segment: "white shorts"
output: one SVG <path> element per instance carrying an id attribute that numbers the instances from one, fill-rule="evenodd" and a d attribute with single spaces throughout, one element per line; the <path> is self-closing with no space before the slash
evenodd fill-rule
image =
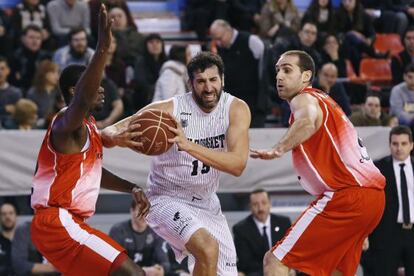
<path id="1" fill-rule="evenodd" d="M 170 244 L 175 253 L 177 261 L 180 262 L 187 256 L 189 256 L 189 267 L 191 272 L 193 268 L 195 259 L 186 249 L 185 245 L 196 231 L 201 228 L 205 229 L 218 241 L 219 245 L 218 268 L 217 275 L 226 276 L 237 276 L 237 259 L 236 252 L 232 236 L 225 217 L 222 213 L 219 201 L 215 194 L 211 199 L 196 204 L 192 202 L 187 202 L 180 199 L 169 196 L 150 196 L 151 208 L 147 217 L 147 221 L 151 228 L 160 236 Z"/>

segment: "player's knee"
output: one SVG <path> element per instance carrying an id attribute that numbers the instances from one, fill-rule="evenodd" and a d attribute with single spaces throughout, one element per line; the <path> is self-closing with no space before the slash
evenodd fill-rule
<path id="1" fill-rule="evenodd" d="M 193 235 L 190 239 L 186 246 L 187 248 L 194 256 L 198 261 L 203 261 L 210 262 L 218 260 L 219 245 L 216 239 L 207 231 L 202 228 L 195 233 Z"/>

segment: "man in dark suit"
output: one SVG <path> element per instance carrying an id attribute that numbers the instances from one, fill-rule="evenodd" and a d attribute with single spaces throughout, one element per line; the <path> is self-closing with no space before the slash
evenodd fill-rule
<path id="1" fill-rule="evenodd" d="M 386 200 L 385 210 L 382 218 L 379 224 L 369 238 L 370 244 L 369 255 L 372 266 L 372 275 L 379 276 L 392 276 L 397 275 L 397 269 L 401 263 L 405 268 L 405 275 L 414 275 L 414 229 L 413 225 L 414 221 L 414 159 L 409 155 L 413 148 L 413 137 L 410 128 L 403 126 L 397 126 L 391 130 L 389 138 L 391 155 L 380 160 L 375 163 L 385 177 L 387 183 L 385 188 Z"/>
<path id="2" fill-rule="evenodd" d="M 263 189 L 254 190 L 250 195 L 250 203 L 251 215 L 236 224 L 233 228 L 234 240 L 236 248 L 238 260 L 237 267 L 240 273 L 243 273 L 247 276 L 256 276 L 263 275 L 263 258 L 265 253 L 279 240 L 284 236 L 291 223 L 288 217 L 271 214 L 270 213 L 271 204 L 269 194 Z"/>

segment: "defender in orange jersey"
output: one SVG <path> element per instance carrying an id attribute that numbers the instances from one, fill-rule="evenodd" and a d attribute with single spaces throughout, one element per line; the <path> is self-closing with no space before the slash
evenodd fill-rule
<path id="1" fill-rule="evenodd" d="M 288 51 L 281 56 L 276 65 L 276 77 L 278 93 L 280 97 L 288 101 L 292 112 L 289 129 L 282 139 L 270 150 L 251 150 L 251 158 L 272 159 L 280 157 L 292 149 L 293 164 L 300 183 L 306 191 L 317 196 L 316 200 L 304 211 L 282 240 L 277 243 L 264 257 L 264 275 L 288 275 L 288 266 L 308 274 L 320 276 L 331 275 L 354 276 L 360 259 L 363 242 L 378 224 L 384 209 L 384 193 L 385 179 L 374 165 L 354 128 L 339 106 L 325 92 L 310 88 L 315 71 L 314 60 L 304 51 Z"/>
<path id="2" fill-rule="evenodd" d="M 144 271 L 128 258 L 123 248 L 105 234 L 88 226 L 84 221 L 94 213 L 100 187 L 118 191 L 132 193 L 140 208 L 141 215 L 145 216 L 149 209 L 149 203 L 140 187 L 114 175 L 102 167 L 103 145 L 111 146 L 113 141 L 103 141 L 90 111 L 102 108 L 104 97 L 100 84 L 112 36 L 111 31 L 112 21 L 108 19 L 106 8 L 102 5 L 99 16 L 99 28 L 97 49 L 88 67 L 77 65 L 70 65 L 62 71 L 59 82 L 61 90 L 68 107 L 56 115 L 47 131 L 39 153 L 33 183 L 31 205 L 35 212 L 31 226 L 31 237 L 38 250 L 58 271 L 65 275 L 144 275 Z M 123 140 L 117 145 L 142 146 L 130 138 L 140 134 L 132 130 L 137 127 L 132 125 L 113 138 Z"/>

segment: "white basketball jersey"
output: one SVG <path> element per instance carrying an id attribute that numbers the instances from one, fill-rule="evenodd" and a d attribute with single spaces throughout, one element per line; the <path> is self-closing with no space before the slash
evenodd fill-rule
<path id="1" fill-rule="evenodd" d="M 219 176 L 219 171 L 211 167 L 204 164 L 186 152 L 178 150 L 176 143 L 166 153 L 153 157 L 147 184 L 149 195 L 169 195 L 185 199 L 196 200 L 204 200 L 209 198 L 211 194 L 216 192 L 218 188 Z M 190 92 L 183 95 L 177 96 L 173 98 L 173 115 L 181 124 L 188 139 L 193 142 L 217 151 L 225 151 L 227 147 L 227 131 L 229 124 L 229 115 L 230 105 L 234 97 L 228 93 L 222 92 L 221 97 L 216 107 L 212 112 L 208 113 L 203 112 L 192 98 L 192 93 Z"/>

